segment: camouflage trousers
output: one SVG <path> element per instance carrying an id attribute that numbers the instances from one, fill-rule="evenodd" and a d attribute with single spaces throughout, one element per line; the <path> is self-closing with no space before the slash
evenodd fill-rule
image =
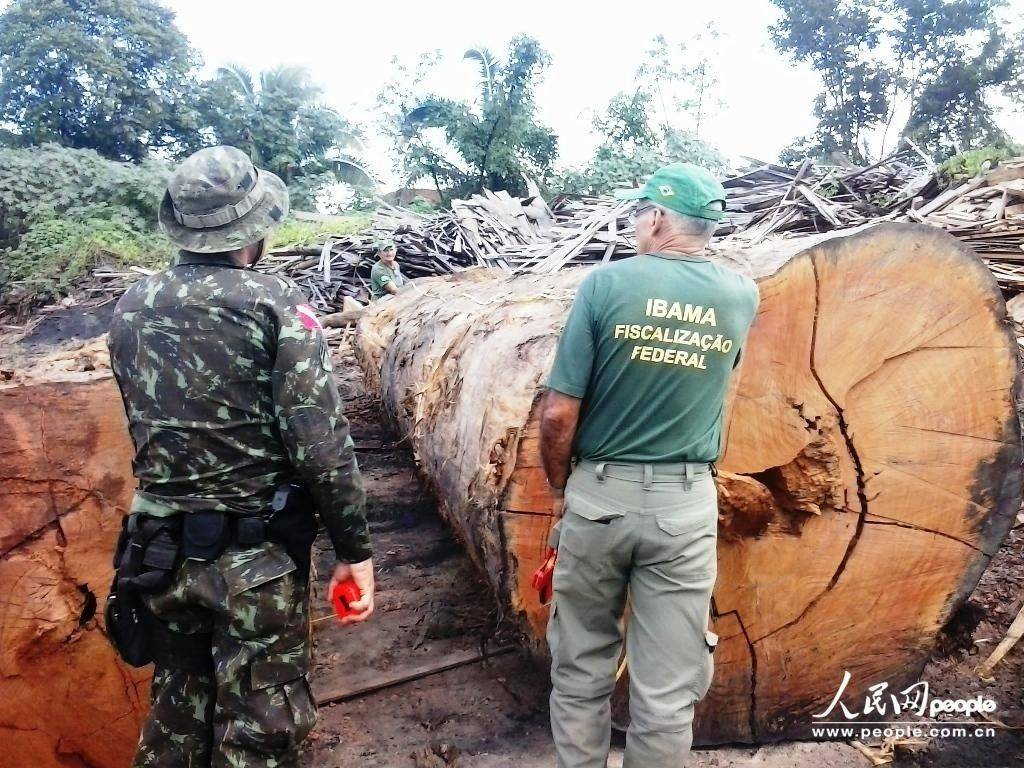
<path id="1" fill-rule="evenodd" d="M 316 706 L 306 678 L 311 656 L 308 587 L 295 574 L 295 564 L 280 545 L 268 542 L 252 548 L 231 548 L 214 562 L 184 561 L 168 590 L 146 598 L 152 614 L 178 632 L 211 634 L 212 675 L 157 667 L 152 684 L 152 709 L 144 726 L 132 768 L 291 768 L 298 765 L 298 746 L 316 723 Z"/>

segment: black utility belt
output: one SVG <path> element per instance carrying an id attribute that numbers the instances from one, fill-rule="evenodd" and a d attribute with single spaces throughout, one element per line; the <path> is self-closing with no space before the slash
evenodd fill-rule
<path id="1" fill-rule="evenodd" d="M 133 514 L 128 519 L 128 534 L 131 540 L 145 543 L 147 552 L 164 549 L 159 544 L 160 540 L 173 541 L 177 555 L 182 559 L 213 561 L 220 557 L 229 546 L 255 547 L 267 541 L 269 520 L 263 516 L 244 516 L 218 511 L 204 511 L 183 513 L 167 517 L 155 517 Z M 170 568 L 169 564 L 162 561 L 158 563 L 144 563 L 151 566 Z"/>
<path id="2" fill-rule="evenodd" d="M 154 517 L 135 513 L 123 519 L 122 530 L 113 559 L 114 577 L 105 611 L 105 620 L 109 637 L 123 659 L 132 666 L 143 666 L 155 660 L 167 667 L 202 672 L 209 670 L 209 636 L 179 634 L 150 614 L 143 596 L 161 593 L 171 586 L 179 566 L 186 560 L 215 561 L 231 546 L 255 547 L 269 541 L 281 545 L 296 565 L 296 574 L 304 585 L 308 580 L 312 544 L 318 530 L 311 498 L 301 487 L 287 484 L 277 488 L 269 515 L 241 515 L 220 511 L 188 512 L 165 517 Z"/>

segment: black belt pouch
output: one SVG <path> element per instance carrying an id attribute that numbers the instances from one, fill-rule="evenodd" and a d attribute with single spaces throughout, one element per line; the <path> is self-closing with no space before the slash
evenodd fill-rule
<path id="1" fill-rule="evenodd" d="M 185 558 L 202 561 L 212 561 L 217 559 L 227 547 L 230 531 L 228 515 L 222 512 L 193 512 L 185 515 L 183 526 L 183 554 Z"/>

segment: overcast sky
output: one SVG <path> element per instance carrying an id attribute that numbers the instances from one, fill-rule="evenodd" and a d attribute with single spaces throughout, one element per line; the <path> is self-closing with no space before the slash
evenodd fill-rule
<path id="1" fill-rule="evenodd" d="M 597 142 L 590 132 L 592 110 L 599 109 L 618 91 L 628 88 L 653 36 L 663 34 L 670 40 L 685 40 L 713 21 L 722 35 L 718 43 L 719 96 L 726 106 L 710 119 L 702 136 L 734 158 L 742 154 L 773 161 L 782 148 L 814 127 L 812 108 L 819 81 L 808 66 L 796 64 L 774 50 L 768 30 L 779 14 L 768 0 L 721 0 L 709 3 L 696 2 L 611 4 L 539 0 L 510 2 L 450 1 L 438 3 L 395 1 L 357 3 L 289 0 L 268 13 L 247 2 L 215 0 L 169 0 L 181 28 L 201 52 L 209 68 L 235 61 L 255 71 L 281 64 L 303 64 L 325 88 L 325 100 L 349 118 L 367 123 L 371 164 L 390 186 L 395 181 L 385 142 L 372 136 L 376 94 L 393 75 L 392 57 L 399 56 L 411 64 L 421 52 L 438 49 L 446 56 L 429 85 L 443 95 L 465 99 L 476 93 L 478 71 L 474 63 L 461 59 L 466 48 L 482 45 L 503 54 L 511 37 L 522 32 L 537 38 L 553 59 L 536 93 L 541 119 L 559 135 L 560 167 L 586 162 Z M 1006 114 L 1002 124 L 1019 140 L 1024 140 L 1024 114 Z M 1005 16 L 1016 24 L 1024 14 L 1024 0 L 1012 0 Z"/>
<path id="2" fill-rule="evenodd" d="M 597 143 L 590 131 L 592 111 L 605 105 L 613 94 L 629 87 L 653 36 L 663 34 L 670 40 L 686 40 L 713 21 L 722 35 L 717 44 L 718 95 L 726 107 L 711 117 L 701 135 L 734 159 L 743 154 L 772 161 L 783 147 L 814 127 L 812 108 L 819 81 L 807 65 L 796 64 L 774 50 L 768 30 L 779 14 L 768 0 L 719 0 L 715 2 L 643 2 L 611 4 L 549 0 L 518 0 L 511 2 L 392 0 L 359 3 L 294 0 L 267 5 L 235 0 L 164 0 L 176 13 L 178 25 L 202 54 L 208 72 L 225 63 L 238 63 L 255 72 L 281 64 L 304 65 L 325 89 L 324 100 L 348 118 L 366 125 L 371 167 L 390 186 L 396 182 L 386 142 L 374 135 L 375 99 L 382 86 L 394 76 L 391 58 L 398 56 L 412 64 L 423 51 L 438 49 L 446 56 L 428 85 L 440 94 L 464 100 L 477 92 L 478 72 L 475 63 L 461 59 L 467 47 L 484 46 L 501 55 L 514 35 L 523 33 L 536 37 L 553 58 L 536 93 L 541 119 L 559 135 L 559 167 L 584 163 Z M 1024 113 L 1004 114 L 1001 123 L 1019 141 L 1024 141 Z M 1024 15 L 1024 0 L 1011 0 L 1003 15 L 1020 32 Z"/>

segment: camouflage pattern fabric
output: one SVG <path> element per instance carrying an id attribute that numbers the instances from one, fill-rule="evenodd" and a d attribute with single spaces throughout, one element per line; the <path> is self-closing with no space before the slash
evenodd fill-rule
<path id="1" fill-rule="evenodd" d="M 142 733 L 133 768 L 173 768 L 208 766 L 215 768 L 292 768 L 298 765 L 298 746 L 316 723 L 316 706 L 307 681 L 311 653 L 308 592 L 295 573 L 295 565 L 279 544 L 269 542 L 250 549 L 231 548 L 215 562 L 184 561 L 167 591 L 145 598 L 153 614 L 179 632 L 210 632 L 213 676 L 157 667 L 153 682 L 151 711 Z"/>
<path id="2" fill-rule="evenodd" d="M 135 285 L 118 301 L 109 336 L 112 367 L 123 397 L 136 453 L 133 463 L 138 487 L 131 511 L 158 516 L 209 510 L 247 515 L 267 513 L 277 484 L 298 481 L 308 488 L 340 561 L 359 562 L 372 554 L 363 509 L 365 497 L 347 421 L 333 376 L 328 347 L 316 317 L 295 285 L 284 279 L 236 267 L 227 256 L 182 253 L 176 265 Z"/>
<path id="3" fill-rule="evenodd" d="M 185 250 L 198 253 L 216 253 L 236 250 L 259 241 L 284 221 L 289 211 L 288 191 L 282 180 L 271 172 L 256 168 L 244 152 L 232 146 L 217 146 L 198 151 L 182 162 L 171 177 L 158 214 L 161 229 L 176 245 Z"/>

